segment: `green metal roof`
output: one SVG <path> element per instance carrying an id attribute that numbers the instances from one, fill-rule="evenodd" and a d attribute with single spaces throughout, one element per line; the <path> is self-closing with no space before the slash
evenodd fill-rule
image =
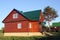
<path id="1" fill-rule="evenodd" d="M 39 20 L 40 14 L 40 10 L 34 10 L 36 11 L 32 11 L 24 12 L 23 14 L 24 16 L 31 20 Z"/>
<path id="2" fill-rule="evenodd" d="M 58 23 L 53 23 L 52 26 L 57 27 L 59 27 L 60 26 L 60 22 L 56 22 Z"/>

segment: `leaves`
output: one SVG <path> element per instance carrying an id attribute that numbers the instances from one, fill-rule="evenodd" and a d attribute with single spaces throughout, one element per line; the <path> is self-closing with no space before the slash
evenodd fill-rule
<path id="1" fill-rule="evenodd" d="M 54 10 L 56 9 L 54 9 L 49 6 L 47 6 L 44 10 L 43 14 L 44 12 L 44 17 L 46 21 L 51 21 L 57 17 L 58 17 L 57 12 Z"/>

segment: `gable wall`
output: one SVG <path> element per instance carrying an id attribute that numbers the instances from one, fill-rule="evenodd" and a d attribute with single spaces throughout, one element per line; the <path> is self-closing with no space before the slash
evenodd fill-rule
<path id="1" fill-rule="evenodd" d="M 18 13 L 18 17 L 19 18 L 13 18 L 13 14 L 17 13 L 16 11 L 12 11 L 5 19 L 4 22 L 10 22 L 15 21 L 26 20 L 26 18 L 22 16 L 22 15 Z"/>

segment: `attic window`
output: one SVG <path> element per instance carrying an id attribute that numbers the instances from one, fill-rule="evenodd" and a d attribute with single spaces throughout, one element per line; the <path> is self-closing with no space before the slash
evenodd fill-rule
<path id="1" fill-rule="evenodd" d="M 18 18 L 18 13 L 14 14 L 13 13 L 13 18 Z"/>

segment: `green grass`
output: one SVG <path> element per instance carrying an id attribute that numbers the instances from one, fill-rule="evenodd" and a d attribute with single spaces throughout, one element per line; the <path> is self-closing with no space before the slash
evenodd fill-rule
<path id="1" fill-rule="evenodd" d="M 43 37 L 6 37 L 2 36 L 4 37 L 0 37 L 0 40 L 38 40 L 42 38 Z"/>
<path id="2" fill-rule="evenodd" d="M 0 37 L 0 40 L 60 40 L 60 36 L 51 36 L 49 37 Z"/>
<path id="3" fill-rule="evenodd" d="M 3 36 L 3 33 L 0 33 L 0 36 Z"/>

